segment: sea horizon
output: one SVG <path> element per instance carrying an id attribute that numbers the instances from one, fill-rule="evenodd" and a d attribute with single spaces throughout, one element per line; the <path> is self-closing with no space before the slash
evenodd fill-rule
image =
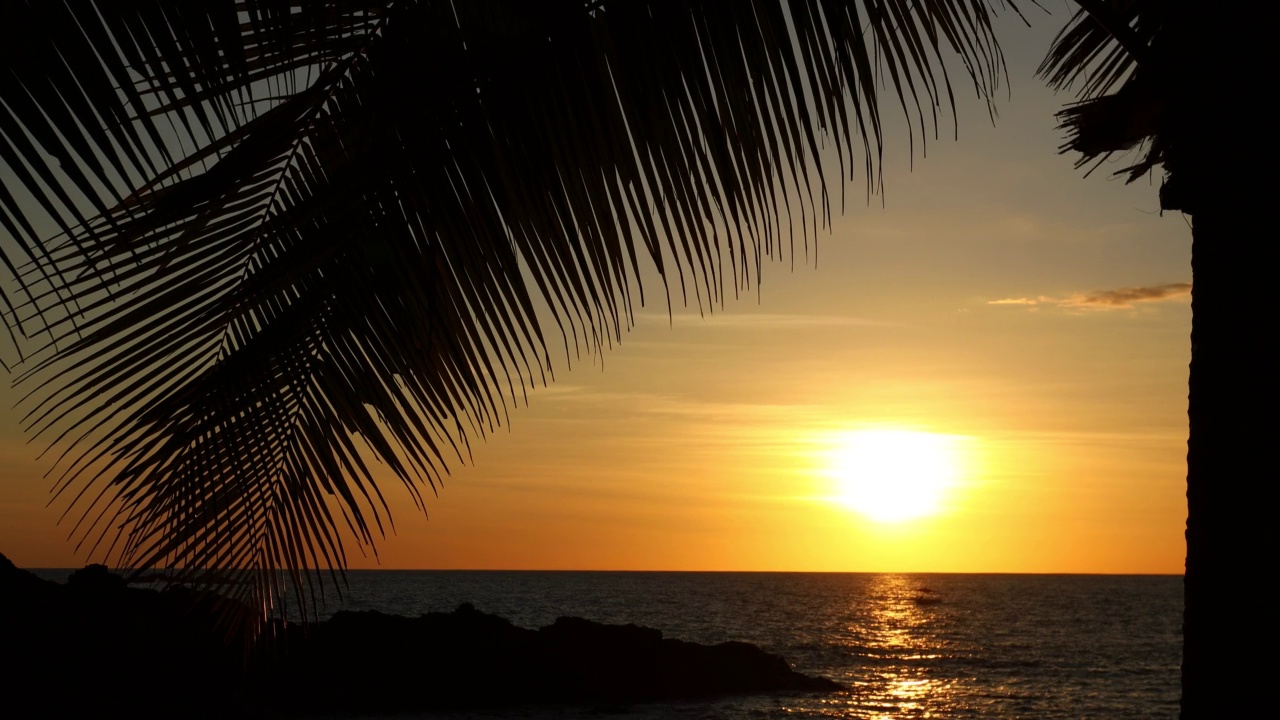
<path id="1" fill-rule="evenodd" d="M 846 689 L 834 694 L 778 694 L 628 707 L 628 716 L 648 720 L 682 720 L 689 717 L 740 720 L 781 715 L 809 720 L 943 717 L 963 719 L 1176 718 L 1179 703 L 1183 581 L 1179 575 L 1135 574 L 806 572 L 790 571 L 518 570 L 427 570 L 382 568 L 350 570 L 338 592 L 326 592 L 319 620 L 342 611 L 376 611 L 409 617 L 430 613 L 452 613 L 464 604 L 534 631 L 568 615 L 611 625 L 633 624 L 657 629 L 667 638 L 712 645 L 729 641 L 748 642 L 783 658 L 798 672 L 830 678 Z M 522 709 L 477 717 L 591 717 L 598 709 Z M 38 576 L 63 582 L 71 568 L 31 569 Z"/>
<path id="2" fill-rule="evenodd" d="M 1014 571 L 934 571 L 794 570 L 723 570 L 655 569 L 597 569 L 531 568 L 441 568 L 388 567 L 384 568 L 350 568 L 340 571 L 346 573 L 385 572 L 482 573 L 486 572 L 501 573 L 521 572 L 542 573 L 660 573 L 683 574 L 779 574 L 802 575 L 943 575 L 966 576 L 1033 576 L 1056 577 L 1183 577 L 1185 573 L 1131 572 L 1036 572 Z M 96 563 L 88 563 L 80 567 L 58 567 L 16 566 L 21 569 L 33 572 L 75 571 Z M 134 568 L 122 568 L 105 565 L 113 572 L 130 571 Z M 330 573 L 328 569 L 306 568 L 308 572 Z M 147 571 L 161 571 L 171 569 L 167 567 L 158 567 Z"/>

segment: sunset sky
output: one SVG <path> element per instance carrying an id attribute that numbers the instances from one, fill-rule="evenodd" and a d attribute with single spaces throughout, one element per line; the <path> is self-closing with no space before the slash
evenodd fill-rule
<path id="1" fill-rule="evenodd" d="M 1072 98 L 1052 95 L 1032 73 L 1066 15 L 1058 2 L 1052 18 L 1030 7 L 1031 30 L 1006 18 L 997 27 L 1009 67 L 1012 97 L 1001 97 L 995 128 L 978 101 L 959 103 L 959 142 L 950 140 L 950 125 L 909 170 L 905 137 L 887 140 L 885 193 L 866 204 L 861 180 L 849 188 L 849 205 L 813 253 L 766 265 L 762 284 L 706 316 L 678 306 L 670 320 L 654 274 L 635 328 L 603 356 L 556 357 L 556 381 L 512 413 L 511 424 L 475 446 L 472 464 L 454 469 L 422 518 L 389 472 L 384 487 L 396 505 L 396 533 L 379 542 L 377 559 L 349 546 L 353 567 L 402 568 L 1181 573 L 1184 553 L 1187 364 L 1189 359 L 1190 227 L 1179 213 L 1159 214 L 1157 178 L 1128 185 L 1110 176 L 1126 158 L 1104 166 L 1087 179 L 1056 151 L 1061 139 L 1052 113 Z M 0 550 L 21 567 L 77 566 L 92 560 L 66 541 L 70 523 L 57 524 L 63 504 L 48 505 L 47 463 L 20 433 L 15 391 L 6 389 L 0 450 Z M 860 438 L 909 464 L 935 447 L 946 447 L 945 474 L 926 514 L 898 520 L 868 517 L 849 500 L 848 475 L 872 472 L 850 447 Z"/>

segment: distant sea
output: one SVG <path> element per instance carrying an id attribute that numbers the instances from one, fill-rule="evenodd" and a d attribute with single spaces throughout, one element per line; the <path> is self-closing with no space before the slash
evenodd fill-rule
<path id="1" fill-rule="evenodd" d="M 465 601 L 524 627 L 539 628 L 566 614 L 608 623 L 633 623 L 660 629 L 666 637 L 709 643 L 740 639 L 783 656 L 800 672 L 826 676 L 848 687 L 835 695 L 776 695 L 612 708 L 523 709 L 497 714 L 409 715 L 396 718 L 598 718 L 604 714 L 638 720 L 797 718 L 916 718 L 981 719 L 1176 718 L 1178 712 L 1182 583 L 1181 576 L 590 572 L 425 571 L 353 571 L 342 601 L 330 596 L 326 610 L 374 610 L 411 616 L 432 611 L 449 612 Z M 63 581 L 69 570 L 43 570 L 41 576 Z"/>

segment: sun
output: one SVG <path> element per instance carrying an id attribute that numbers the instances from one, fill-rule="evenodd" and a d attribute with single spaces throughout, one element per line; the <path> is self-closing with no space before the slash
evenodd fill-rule
<path id="1" fill-rule="evenodd" d="M 960 437 L 920 431 L 891 429 L 869 429 L 843 433 L 836 438 L 829 455 L 827 471 L 836 486 L 833 501 L 850 508 L 871 520 L 882 523 L 896 523 L 937 514 L 948 489 L 960 476 L 958 448 Z"/>

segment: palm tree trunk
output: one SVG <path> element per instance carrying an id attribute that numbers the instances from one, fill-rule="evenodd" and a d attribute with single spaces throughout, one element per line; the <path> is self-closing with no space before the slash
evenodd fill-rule
<path id="1" fill-rule="evenodd" d="M 1274 284 L 1272 265 L 1261 258 L 1273 243 L 1267 240 L 1258 205 L 1218 189 L 1219 202 L 1202 203 L 1193 216 L 1193 321 L 1190 375 L 1185 594 L 1182 720 L 1256 716 L 1274 702 L 1277 596 L 1269 589 L 1277 562 L 1277 521 L 1275 508 L 1266 498 L 1277 477 L 1275 413 L 1279 411 L 1276 355 L 1270 348 L 1276 320 L 1268 311 Z"/>
<path id="2" fill-rule="evenodd" d="M 1279 524 L 1271 487 L 1279 479 L 1275 417 L 1280 411 L 1280 365 L 1272 348 L 1277 322 L 1270 308 L 1275 296 L 1274 220 L 1263 216 L 1276 202 L 1269 195 L 1271 168 L 1264 162 L 1266 145 L 1240 126 L 1250 118 L 1250 52 L 1256 52 L 1259 28 L 1222 9 L 1183 0 L 1171 6 L 1164 37 L 1168 42 L 1171 151 L 1165 166 L 1171 173 L 1161 195 L 1166 209 L 1180 208 L 1191 216 L 1193 225 L 1192 272 L 1193 277 L 1187 493 L 1188 506 L 1181 720 L 1274 716 L 1278 600 L 1270 589 L 1280 555 L 1277 541 Z"/>

